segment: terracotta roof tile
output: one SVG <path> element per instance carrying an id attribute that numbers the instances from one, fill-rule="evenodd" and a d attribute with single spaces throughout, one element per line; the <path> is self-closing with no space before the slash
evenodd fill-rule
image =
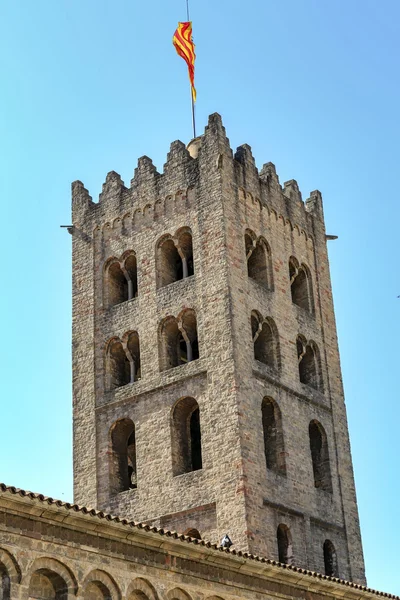
<path id="1" fill-rule="evenodd" d="M 240 557 L 268 564 L 292 571 L 312 577 L 334 582 L 349 587 L 393 600 L 400 600 L 400 597 L 389 593 L 377 591 L 366 586 L 316 572 L 292 565 L 280 563 L 274 560 L 251 554 L 230 548 L 223 548 L 216 544 L 206 540 L 194 538 L 172 531 L 142 523 L 119 518 L 118 516 L 109 514 L 98 510 L 66 502 L 11 486 L 0 483 L 0 491 L 17 495 L 60 507 L 77 512 L 81 512 L 97 518 L 119 523 L 125 526 L 132 527 L 174 538 L 185 542 L 192 543 L 224 552 Z"/>

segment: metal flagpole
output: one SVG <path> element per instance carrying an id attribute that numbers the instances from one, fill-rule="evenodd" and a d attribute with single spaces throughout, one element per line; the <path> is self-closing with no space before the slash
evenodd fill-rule
<path id="1" fill-rule="evenodd" d="M 192 89 L 190 85 L 191 100 L 192 110 L 192 117 L 193 133 L 193 137 L 196 138 L 196 134 L 195 115 L 195 108 L 194 103 Z M 186 0 L 187 19 L 188 23 L 190 21 L 189 8 L 189 0 Z"/>

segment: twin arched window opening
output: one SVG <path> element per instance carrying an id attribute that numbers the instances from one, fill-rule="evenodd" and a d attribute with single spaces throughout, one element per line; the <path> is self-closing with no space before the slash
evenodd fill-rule
<path id="1" fill-rule="evenodd" d="M 307 342 L 307 340 L 302 336 L 298 336 L 296 342 L 298 360 L 299 374 L 300 382 L 313 388 L 323 393 L 323 384 L 319 352 L 317 345 L 312 341 Z"/>
<path id="2" fill-rule="evenodd" d="M 172 467 L 174 476 L 202 469 L 202 453 L 200 419 L 200 412 L 198 402 L 193 398 L 187 397 L 178 401 L 173 408 L 171 414 L 171 433 Z M 136 431 L 133 421 L 127 417 L 117 421 L 111 426 L 109 436 L 110 451 L 109 456 L 110 490 L 112 495 L 131 489 L 137 489 Z"/>
<path id="3" fill-rule="evenodd" d="M 111 390 L 138 381 L 141 377 L 140 346 L 138 332 L 132 332 L 124 336 L 122 341 L 118 338 L 113 339 L 108 345 L 106 356 L 106 389 Z"/>
<path id="4" fill-rule="evenodd" d="M 283 433 L 281 412 L 276 402 L 270 398 L 264 398 L 262 402 L 262 420 L 264 444 L 264 451 L 267 468 L 282 475 L 286 475 L 286 467 L 284 441 Z"/>
<path id="5" fill-rule="evenodd" d="M 280 358 L 278 332 L 274 321 L 268 317 L 264 319 L 257 311 L 253 311 L 251 315 L 251 320 L 252 336 L 254 352 L 254 358 L 258 361 L 265 364 L 274 369 L 279 370 L 280 364 Z"/>
<path id="6" fill-rule="evenodd" d="M 138 295 L 137 272 L 137 264 L 135 252 L 129 252 L 123 259 L 119 260 L 115 258 L 109 260 L 104 271 L 104 302 L 105 306 L 110 307 L 132 299 Z"/>
<path id="7" fill-rule="evenodd" d="M 180 318 L 171 317 L 167 317 L 161 324 L 159 331 L 160 345 L 159 343 L 160 353 L 160 370 L 163 371 L 190 362 L 199 358 L 199 352 L 197 332 L 197 324 L 195 312 L 192 310 L 186 310 Z"/>
<path id="8" fill-rule="evenodd" d="M 295 257 L 291 257 L 289 261 L 289 275 L 290 281 L 292 302 L 310 313 L 314 313 L 314 307 L 311 274 L 309 268 L 304 264 L 300 265 Z"/>
<path id="9" fill-rule="evenodd" d="M 314 420 L 309 423 L 309 439 L 312 462 L 315 487 L 332 493 L 332 482 L 329 455 L 328 442 L 326 433 L 322 425 L 318 421 Z"/>
<path id="10" fill-rule="evenodd" d="M 269 289 L 273 289 L 272 267 L 271 250 L 266 240 L 262 237 L 258 237 L 250 230 L 246 230 L 245 237 L 245 249 L 246 255 L 248 276 L 256 282 L 265 286 Z"/>
<path id="11" fill-rule="evenodd" d="M 173 409 L 171 416 L 171 431 L 172 463 L 173 475 L 175 476 L 202 469 L 202 451 L 201 438 L 200 415 L 199 405 L 194 398 L 187 397 L 178 401 Z"/>
<path id="12" fill-rule="evenodd" d="M 172 283 L 186 278 L 194 274 L 192 235 L 189 228 L 184 228 L 176 232 L 175 236 L 166 236 L 157 244 L 156 253 L 156 264 L 157 288 L 163 287 Z"/>
<path id="13" fill-rule="evenodd" d="M 277 535 L 278 559 L 280 563 L 287 564 L 293 564 L 293 553 L 292 538 L 290 530 L 286 524 L 278 524 Z M 328 538 L 323 545 L 323 550 L 325 574 L 332 577 L 339 577 L 339 573 L 337 555 L 334 545 Z"/>
<path id="14" fill-rule="evenodd" d="M 110 485 L 111 493 L 115 494 L 124 491 L 137 488 L 136 451 L 136 447 L 135 426 L 132 420 L 128 418 L 118 420 L 110 429 L 110 443 L 111 447 L 110 460 Z"/>

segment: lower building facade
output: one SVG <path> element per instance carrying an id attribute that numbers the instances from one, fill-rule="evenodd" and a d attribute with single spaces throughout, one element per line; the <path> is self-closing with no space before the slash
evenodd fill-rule
<path id="1" fill-rule="evenodd" d="M 215 544 L 145 524 L 131 522 L 104 513 L 0 485 L 0 600 L 33 598 L 40 600 L 71 600 L 75 598 L 89 600 L 269 600 L 277 598 L 290 600 L 357 599 L 384 597 L 399 600 L 396 596 L 372 590 L 364 586 L 235 550 L 234 546 L 228 549 Z"/>

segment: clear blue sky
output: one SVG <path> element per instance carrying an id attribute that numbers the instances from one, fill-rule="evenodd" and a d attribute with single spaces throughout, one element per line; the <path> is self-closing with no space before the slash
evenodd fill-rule
<path id="1" fill-rule="evenodd" d="M 396 0 L 190 0 L 197 49 L 198 129 L 203 130 L 209 113 L 221 112 L 232 146 L 251 144 L 258 166 L 273 160 L 282 181 L 297 179 L 304 198 L 316 187 L 323 192 L 328 233 L 340 236 L 329 248 L 339 337 L 368 580 L 370 586 L 400 595 L 398 557 L 400 473 L 399 342 L 400 281 L 399 276 L 399 111 L 400 3 Z M 0 353 L 2 372 L 2 421 L 0 481 L 68 500 L 72 499 L 71 428 L 71 238 L 59 225 L 70 223 L 70 182 L 81 178 L 96 200 L 107 172 L 114 169 L 129 183 L 138 157 L 147 153 L 161 171 L 171 142 L 177 138 L 187 143 L 191 137 L 189 95 L 185 66 L 172 47 L 171 38 L 178 20 L 185 20 L 185 0 L 141 2 L 130 0 L 2 0 L 0 8 L 0 63 L 2 82 L 0 98 L 0 168 L 2 285 L 0 299 L 3 335 Z"/>

